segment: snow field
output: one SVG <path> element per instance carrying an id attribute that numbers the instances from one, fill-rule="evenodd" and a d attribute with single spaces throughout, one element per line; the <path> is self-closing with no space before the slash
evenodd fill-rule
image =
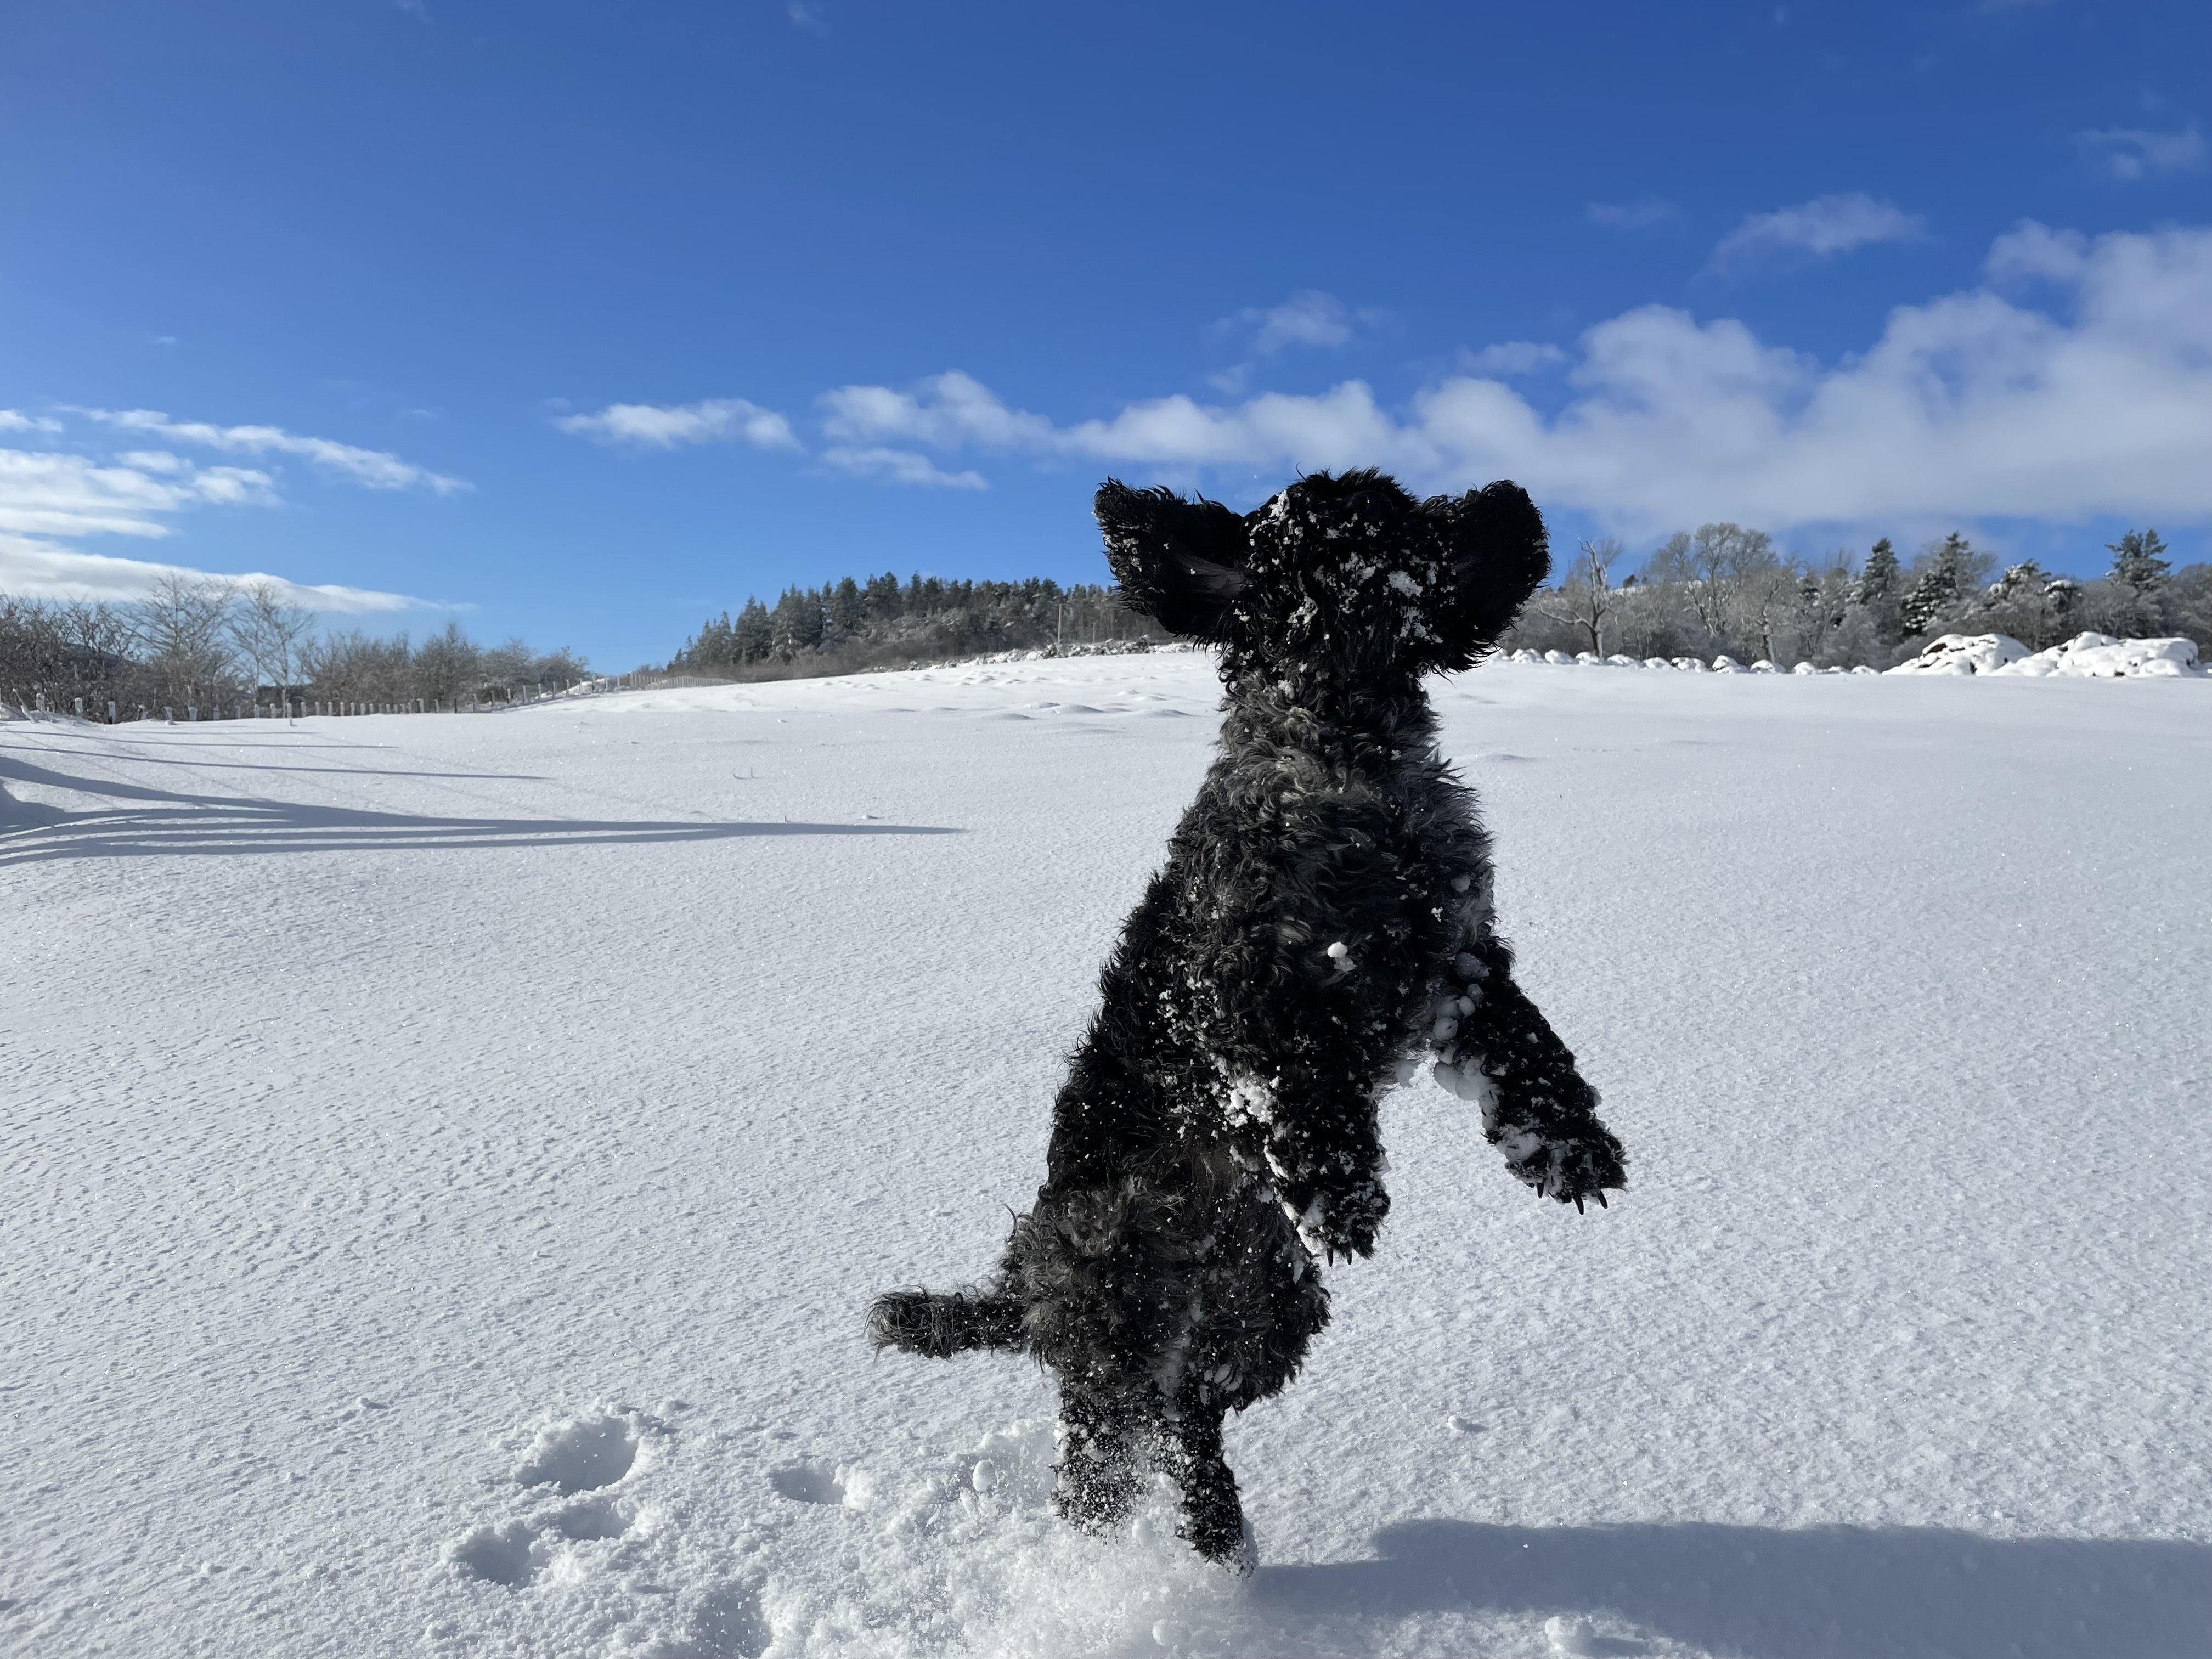
<path id="1" fill-rule="evenodd" d="M 1215 691 L 1205 658 L 1162 653 L 606 696 L 500 714 L 167 728 L 14 722 L 0 732 L 0 1090 L 7 1233 L 0 1243 L 2 1650 L 44 1654 L 801 1655 L 2203 1655 L 2212 1649 L 2212 1492 L 2205 1292 L 2212 696 L 2201 682 L 1554 674 L 1501 664 L 1439 686 L 1447 745 L 1486 799 L 1522 979 L 1582 1059 L 1632 1158 L 1631 1191 L 1588 1218 L 1529 1198 L 1425 1072 L 1385 1103 L 1395 1206 L 1374 1261 L 1331 1270 L 1337 1319 L 1292 1389 L 1231 1425 L 1263 1566 L 1242 1587 L 1197 1565 L 1174 1540 L 1164 1496 L 1127 1539 L 1073 1537 L 1049 1516 L 1050 1394 L 1024 1364 L 870 1359 L 860 1315 L 876 1290 L 976 1275 L 1040 1177 L 1048 1107 L 1103 956 L 1208 758 Z"/>

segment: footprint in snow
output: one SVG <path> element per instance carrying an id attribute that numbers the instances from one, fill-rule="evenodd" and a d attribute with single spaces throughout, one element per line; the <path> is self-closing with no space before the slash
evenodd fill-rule
<path id="1" fill-rule="evenodd" d="M 846 1501 L 846 1487 L 840 1471 L 818 1463 L 796 1462 L 771 1470 L 768 1477 L 770 1485 L 781 1496 L 795 1502 L 823 1505 L 841 1505 Z"/>
<path id="2" fill-rule="evenodd" d="M 530 1582 L 550 1559 L 550 1550 L 538 1530 L 520 1521 L 501 1526 L 480 1525 L 448 1547 L 446 1559 L 464 1577 L 517 1589 Z"/>
<path id="3" fill-rule="evenodd" d="M 526 1486 L 551 1483 L 565 1496 L 602 1488 L 624 1477 L 635 1464 L 640 1437 L 634 1423 L 621 1416 L 603 1413 L 550 1425 L 541 1429 L 528 1455 L 514 1473 L 517 1481 Z"/>
<path id="4" fill-rule="evenodd" d="M 635 1526 L 636 1515 L 606 1492 L 636 1468 L 644 1425 L 652 1422 L 634 1413 L 601 1409 L 584 1415 L 556 1420 L 541 1426 L 511 1478 L 526 1494 L 548 1486 L 568 1504 L 520 1519 L 477 1526 L 447 1547 L 444 1559 L 462 1577 L 519 1589 L 543 1575 L 560 1545 L 626 1538 Z"/>

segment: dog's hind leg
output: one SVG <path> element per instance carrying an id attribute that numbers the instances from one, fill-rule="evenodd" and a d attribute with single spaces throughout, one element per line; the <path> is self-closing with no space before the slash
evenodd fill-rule
<path id="1" fill-rule="evenodd" d="M 1103 1532 L 1127 1517 L 1139 1490 L 1139 1413 L 1124 1392 L 1081 1385 L 1063 1378 L 1057 1438 L 1055 1510 L 1066 1520 L 1087 1532 Z"/>
<path id="2" fill-rule="evenodd" d="M 1222 1410 L 1219 1407 L 1186 1402 L 1177 1418 L 1158 1425 L 1160 1464 L 1181 1491 L 1184 1519 L 1177 1531 L 1202 1558 L 1247 1575 L 1256 1565 L 1249 1542 L 1235 1477 L 1224 1459 Z"/>

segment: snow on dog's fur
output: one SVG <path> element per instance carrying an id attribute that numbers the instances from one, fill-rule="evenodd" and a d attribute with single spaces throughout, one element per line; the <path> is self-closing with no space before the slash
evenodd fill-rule
<path id="1" fill-rule="evenodd" d="M 1184 1498 L 1183 1534 L 1202 1555 L 1247 1568 L 1252 1564 L 1234 1477 L 1222 1459 L 1222 1419 L 1285 1386 L 1328 1317 L 1321 1261 L 1370 1253 L 1388 1208 L 1376 1100 L 1422 1051 L 1434 1050 L 1437 1080 L 1480 1109 L 1483 1133 L 1528 1187 L 1576 1207 L 1625 1183 L 1623 1155 L 1567 1050 L 1511 978 L 1511 953 L 1493 930 L 1490 849 L 1471 794 L 1439 757 L 1423 675 L 1469 665 L 1493 644 L 1549 568 L 1541 516 L 1513 483 L 1418 502 L 1389 477 L 1366 471 L 1305 477 L 1250 514 L 1107 481 L 1095 503 L 1110 560 L 1129 601 L 1174 631 L 1218 644 L 1227 693 L 1219 754 L 1102 976 L 1102 1005 L 1056 1102 L 1046 1180 L 988 1285 L 957 1292 L 892 1291 L 870 1310 L 875 1342 L 937 1358 L 980 1347 L 1027 1352 L 1056 1374 L 1061 1401 L 1056 1506 L 1074 1523 L 1102 1529 L 1128 1514 L 1147 1467 L 1170 1474 Z"/>

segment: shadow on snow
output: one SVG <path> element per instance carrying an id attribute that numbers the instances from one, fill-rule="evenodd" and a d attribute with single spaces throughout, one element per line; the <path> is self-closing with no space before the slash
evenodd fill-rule
<path id="1" fill-rule="evenodd" d="M 672 843 L 781 836 L 933 836 L 961 833 L 956 829 L 901 824 L 445 817 L 172 792 L 116 781 L 72 777 L 11 757 L 0 756 L 0 867 L 65 858 L 228 854 L 353 850 Z M 111 810 L 77 811 L 10 799 L 3 785 L 9 780 L 74 791 L 123 803 Z"/>
<path id="2" fill-rule="evenodd" d="M 1650 1636 L 1758 1659 L 2203 1659 L 2212 1651 L 2212 1545 L 2166 1540 L 1996 1539 L 1940 1528 L 1760 1528 L 1693 1523 L 1532 1528 L 1430 1519 L 1388 1527 L 1376 1535 L 1377 1560 L 1263 1569 L 1255 1587 L 1260 1600 L 1285 1613 L 1395 1615 L 1463 1608 L 1510 1608 L 1538 1615 L 1615 1613 Z M 1589 1651 L 1631 1655 L 1645 1650 L 1633 1639 L 1597 1638 Z"/>

